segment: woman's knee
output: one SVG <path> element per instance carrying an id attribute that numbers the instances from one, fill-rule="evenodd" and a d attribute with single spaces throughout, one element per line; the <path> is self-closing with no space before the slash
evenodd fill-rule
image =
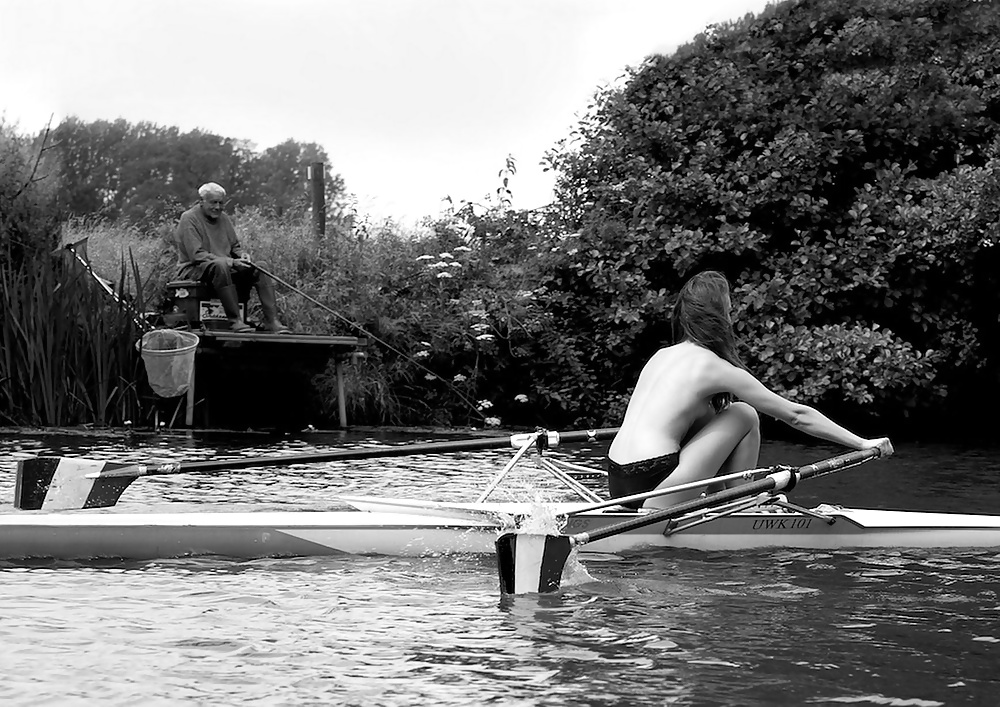
<path id="1" fill-rule="evenodd" d="M 747 403 L 743 402 L 733 402 L 723 413 L 737 418 L 746 429 L 748 431 L 760 430 L 760 421 L 759 414 L 755 408 Z"/>
<path id="2" fill-rule="evenodd" d="M 760 416 L 755 408 L 748 403 L 736 402 L 731 405 L 721 412 L 719 416 L 724 416 L 727 422 L 727 426 L 734 426 L 739 429 L 743 436 L 748 435 L 760 435 Z"/>

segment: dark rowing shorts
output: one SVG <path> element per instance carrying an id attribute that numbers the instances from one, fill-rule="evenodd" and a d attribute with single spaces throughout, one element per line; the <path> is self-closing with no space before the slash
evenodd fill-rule
<path id="1" fill-rule="evenodd" d="M 624 464 L 619 464 L 610 459 L 606 460 L 610 498 L 618 498 L 646 492 L 654 489 L 675 470 L 679 462 L 679 453 L 675 452 L 666 455 Z M 623 504 L 628 507 L 637 509 L 642 506 L 642 501 Z"/>

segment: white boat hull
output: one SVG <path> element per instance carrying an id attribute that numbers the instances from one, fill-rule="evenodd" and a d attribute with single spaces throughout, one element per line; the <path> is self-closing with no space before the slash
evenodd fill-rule
<path id="1" fill-rule="evenodd" d="M 843 508 L 832 514 L 835 523 L 796 513 L 745 512 L 722 517 L 690 529 L 664 536 L 662 532 L 652 540 L 655 546 L 685 548 L 707 551 L 737 551 L 780 547 L 814 549 L 871 548 L 985 548 L 1000 547 L 1000 516 L 853 509 Z M 619 551 L 631 549 L 629 542 L 618 542 L 623 536 L 616 536 L 600 542 L 604 551 Z"/>
<path id="2" fill-rule="evenodd" d="M 0 515 L 0 560 L 42 559 L 75 560 L 103 558 L 146 560 L 196 556 L 218 556 L 238 558 L 319 556 L 341 554 L 420 556 L 447 554 L 493 554 L 495 537 L 511 528 L 501 520 L 526 508 L 515 504 L 438 504 L 437 508 L 325 512 L 153 513 L 136 514 L 93 511 L 61 513 L 30 512 Z M 590 552 L 630 552 L 668 546 L 710 551 L 734 551 L 773 548 L 1000 548 L 1000 516 L 830 508 L 820 508 L 833 522 L 798 512 L 751 511 L 722 516 L 690 528 L 666 534 L 664 522 L 588 544 L 581 549 Z M 563 532 L 577 533 L 636 517 L 634 513 L 592 512 L 571 517 Z"/>

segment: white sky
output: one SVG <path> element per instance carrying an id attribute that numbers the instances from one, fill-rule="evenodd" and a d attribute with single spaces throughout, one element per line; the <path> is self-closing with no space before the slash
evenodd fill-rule
<path id="1" fill-rule="evenodd" d="M 322 145 L 363 212 L 407 221 L 440 212 L 443 198 L 478 201 L 497 187 L 497 175 L 509 153 L 516 157 L 518 172 L 511 183 L 516 208 L 533 208 L 551 201 L 552 177 L 539 166 L 544 153 L 569 132 L 599 86 L 612 82 L 651 53 L 671 52 L 709 25 L 764 10 L 766 0 L 0 0 L 0 115 L 28 134 L 72 114 L 86 121 L 123 119 L 205 131 L 252 142 L 260 150 L 290 138 Z"/>

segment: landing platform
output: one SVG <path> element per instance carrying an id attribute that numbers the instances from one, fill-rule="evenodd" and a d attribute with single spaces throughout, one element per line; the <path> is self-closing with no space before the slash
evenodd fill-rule
<path id="1" fill-rule="evenodd" d="M 290 344 L 299 344 L 311 346 L 327 346 L 336 349 L 354 350 L 367 345 L 367 340 L 363 338 L 344 336 L 330 336 L 307 334 L 292 332 L 278 334 L 258 331 L 239 333 L 229 331 L 208 329 L 196 333 L 206 344 L 213 341 L 226 346 L 239 346 L 263 343 L 267 344 L 274 343 L 284 346 Z"/>
<path id="2" fill-rule="evenodd" d="M 192 379 L 184 400 L 186 427 L 193 428 L 300 431 L 309 425 L 320 426 L 334 418 L 342 429 L 348 427 L 344 367 L 363 355 L 368 340 L 362 337 L 317 335 L 293 332 L 279 334 L 255 331 L 240 333 L 219 329 L 204 329 L 193 332 L 199 336 Z M 331 388 L 336 387 L 336 417 L 333 411 Z M 325 372 L 328 382 L 322 385 L 315 379 Z"/>

